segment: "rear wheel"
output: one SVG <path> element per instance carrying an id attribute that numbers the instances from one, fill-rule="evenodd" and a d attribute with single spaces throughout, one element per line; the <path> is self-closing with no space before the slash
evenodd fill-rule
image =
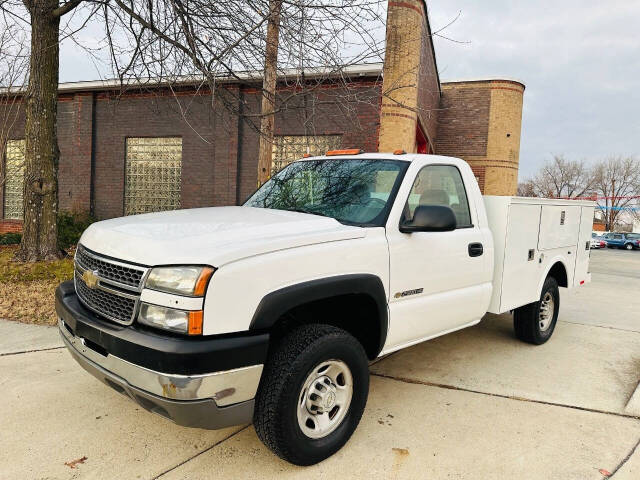
<path id="1" fill-rule="evenodd" d="M 633 246 L 631 243 L 629 243 L 625 245 L 625 249 L 628 250 L 633 250 L 634 247 Z"/>
<path id="2" fill-rule="evenodd" d="M 368 359 L 362 346 L 356 339 L 345 331 L 332 326 L 315 324 L 301 326 L 284 337 L 268 361 L 257 396 L 254 417 L 254 425 L 258 436 L 262 442 L 281 458 L 297 465 L 312 465 L 325 459 L 340 449 L 348 440 L 359 423 L 367 401 L 369 382 Z"/>
<path id="3" fill-rule="evenodd" d="M 543 286 L 539 301 L 517 308 L 514 312 L 514 327 L 517 338 L 528 343 L 539 345 L 544 343 L 549 340 L 554 331 L 558 316 L 560 301 L 558 284 L 554 277 L 547 277 Z"/>

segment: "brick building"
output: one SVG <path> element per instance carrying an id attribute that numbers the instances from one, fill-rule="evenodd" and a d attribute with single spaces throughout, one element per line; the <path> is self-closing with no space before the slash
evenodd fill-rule
<path id="1" fill-rule="evenodd" d="M 245 75 L 240 79 L 222 80 L 214 95 L 192 80 L 168 86 L 150 83 L 123 88 L 119 83 L 106 81 L 60 84 L 58 105 L 59 177 L 59 206 L 62 211 L 89 212 L 101 219 L 149 211 L 242 203 L 256 188 L 259 134 L 256 127 L 260 103 L 260 76 Z M 322 71 L 307 72 L 305 79 L 310 85 L 306 95 L 290 95 L 296 88 L 285 75 L 279 81 L 278 102 L 287 106 L 276 114 L 276 136 L 273 148 L 276 169 L 308 152 L 315 154 L 334 148 L 360 148 L 366 151 L 391 151 L 401 148 L 407 151 L 458 156 L 469 162 L 485 194 L 510 195 L 516 192 L 524 84 L 512 80 L 494 79 L 444 83 L 440 81 L 424 0 L 389 1 L 385 63 L 348 67 L 341 75 L 349 81 L 334 81 Z M 4 123 L 11 126 L 2 146 L 2 166 L 6 181 L 0 191 L 0 233 L 20 229 L 22 213 L 22 159 L 24 144 L 24 117 L 19 104 L 17 116 Z M 7 104 L 0 103 L 0 114 L 7 118 Z"/>

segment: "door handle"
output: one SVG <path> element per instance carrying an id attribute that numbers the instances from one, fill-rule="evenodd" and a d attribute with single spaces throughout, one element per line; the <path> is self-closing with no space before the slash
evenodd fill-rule
<path id="1" fill-rule="evenodd" d="M 477 257 L 482 255 L 483 253 L 483 245 L 480 243 L 470 243 L 468 246 L 468 253 L 470 257 Z"/>

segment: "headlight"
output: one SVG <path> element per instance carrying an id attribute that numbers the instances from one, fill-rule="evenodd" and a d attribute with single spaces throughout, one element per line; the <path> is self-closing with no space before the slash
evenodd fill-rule
<path id="1" fill-rule="evenodd" d="M 174 332 L 192 335 L 198 335 L 202 334 L 202 326 L 203 314 L 202 310 L 196 311 L 187 311 L 170 308 L 144 303 L 142 302 L 138 316 L 138 322 L 151 326 Z"/>
<path id="2" fill-rule="evenodd" d="M 205 292 L 209 280 L 214 271 L 212 267 L 192 266 L 181 266 L 177 267 L 161 267 L 153 268 L 146 280 L 145 287 L 156 290 L 175 294 L 193 296 L 203 296 Z"/>

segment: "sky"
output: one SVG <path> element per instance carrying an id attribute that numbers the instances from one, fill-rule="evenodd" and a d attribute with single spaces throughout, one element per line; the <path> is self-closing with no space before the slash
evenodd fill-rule
<path id="1" fill-rule="evenodd" d="M 440 33 L 460 43 L 436 37 L 434 42 L 441 81 L 480 78 L 505 78 L 519 80 L 525 84 L 519 177 L 521 181 L 535 174 L 541 165 L 559 153 L 570 159 L 593 162 L 611 155 L 640 155 L 640 0 L 615 1 L 571 0 L 556 1 L 460 0 L 432 0 L 428 2 L 432 32 L 446 25 L 460 13 L 460 18 Z"/>
<path id="2" fill-rule="evenodd" d="M 427 0 L 432 30 L 437 31 L 459 16 L 455 22 L 439 33 L 453 40 L 437 37 L 434 42 L 441 81 L 486 78 L 503 78 L 519 80 L 525 84 L 520 160 L 520 180 L 533 176 L 543 164 L 557 154 L 573 159 L 593 162 L 611 155 L 640 155 L 640 0 L 562 0 L 523 1 L 493 0 Z M 84 51 L 68 40 L 62 43 L 60 78 L 61 82 L 98 79 L 103 68 L 97 67 Z M 80 33 L 82 43 L 91 45 L 94 40 L 92 28 Z"/>

